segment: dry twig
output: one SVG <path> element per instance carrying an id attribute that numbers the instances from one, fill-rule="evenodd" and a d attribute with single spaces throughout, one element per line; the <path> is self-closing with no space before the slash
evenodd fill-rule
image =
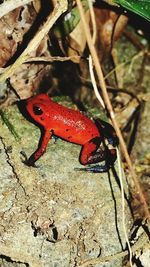
<path id="1" fill-rule="evenodd" d="M 25 63 L 36 62 L 50 62 L 59 61 L 61 62 L 75 60 L 73 59 L 78 60 L 80 59 L 80 56 L 74 55 L 71 56 L 55 56 L 41 57 L 43 56 L 39 57 L 31 57 L 25 61 Z"/>

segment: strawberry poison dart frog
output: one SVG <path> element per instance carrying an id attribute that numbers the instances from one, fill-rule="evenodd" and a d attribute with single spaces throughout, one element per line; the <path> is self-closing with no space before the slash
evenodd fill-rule
<path id="1" fill-rule="evenodd" d="M 102 161 L 106 161 L 104 165 L 89 166 L 85 168 L 77 168 L 77 170 L 83 170 L 91 172 L 104 172 L 108 171 L 110 167 L 112 167 L 116 159 L 116 150 L 115 148 L 118 144 L 118 139 L 115 132 L 113 127 L 109 124 L 101 120 L 97 119 L 93 121 L 84 115 L 80 112 L 63 106 L 55 102 L 46 94 L 40 94 L 27 99 L 19 101 L 18 107 L 22 113 L 28 120 L 32 122 L 36 125 L 41 129 L 41 136 L 37 150 L 33 153 L 25 163 L 29 166 L 34 166 L 34 164 L 41 156 L 45 151 L 49 141 L 52 136 L 58 137 L 62 139 L 82 146 L 81 152 L 80 153 L 79 160 L 82 165 L 94 164 Z M 105 143 L 103 147 L 99 145 Z"/>

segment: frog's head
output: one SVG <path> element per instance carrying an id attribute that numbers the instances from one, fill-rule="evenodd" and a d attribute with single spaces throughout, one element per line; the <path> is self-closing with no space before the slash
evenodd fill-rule
<path id="1" fill-rule="evenodd" d="M 48 107 L 50 106 L 52 100 L 45 94 L 39 94 L 39 95 L 31 97 L 27 99 L 18 101 L 18 103 L 17 104 L 20 111 L 25 117 L 27 119 L 32 122 L 33 122 L 39 126 L 43 126 L 45 127 L 49 115 L 48 111 Z"/>

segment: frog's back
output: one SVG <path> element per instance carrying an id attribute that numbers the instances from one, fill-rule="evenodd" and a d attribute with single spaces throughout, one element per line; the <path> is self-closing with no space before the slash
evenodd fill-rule
<path id="1" fill-rule="evenodd" d="M 54 135 L 58 136 L 68 141 L 79 144 L 83 145 L 88 141 L 96 137 L 100 137 L 100 132 L 95 124 L 92 120 L 85 116 L 81 112 L 63 106 L 53 101 L 45 94 L 40 94 L 40 95 L 33 97 L 29 99 L 27 105 L 27 109 L 29 113 L 34 120 L 46 129 L 44 130 L 53 131 Z M 33 110 L 37 109 L 37 115 Z M 39 109 L 39 115 L 38 113 Z"/>

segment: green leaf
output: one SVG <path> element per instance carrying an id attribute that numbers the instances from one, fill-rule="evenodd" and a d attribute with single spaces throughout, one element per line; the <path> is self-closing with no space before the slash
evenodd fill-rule
<path id="1" fill-rule="evenodd" d="M 114 2 L 133 12 L 141 16 L 149 21 L 150 21 L 150 0 L 114 0 Z"/>
<path id="2" fill-rule="evenodd" d="M 6 113 L 1 110 L 0 111 L 0 115 L 3 122 L 8 128 L 9 130 L 16 140 L 20 140 L 20 138 L 16 131 L 15 130 L 14 126 L 12 125 L 7 116 Z"/>
<path id="3" fill-rule="evenodd" d="M 67 12 L 64 16 L 61 17 L 53 28 L 53 32 L 57 38 L 61 38 L 68 35 L 72 32 L 79 22 L 80 20 L 80 16 L 79 11 L 77 6 L 73 8 L 72 7 L 71 11 Z M 86 11 L 89 9 L 88 2 L 87 0 L 83 0 L 81 1 L 85 12 Z"/>

